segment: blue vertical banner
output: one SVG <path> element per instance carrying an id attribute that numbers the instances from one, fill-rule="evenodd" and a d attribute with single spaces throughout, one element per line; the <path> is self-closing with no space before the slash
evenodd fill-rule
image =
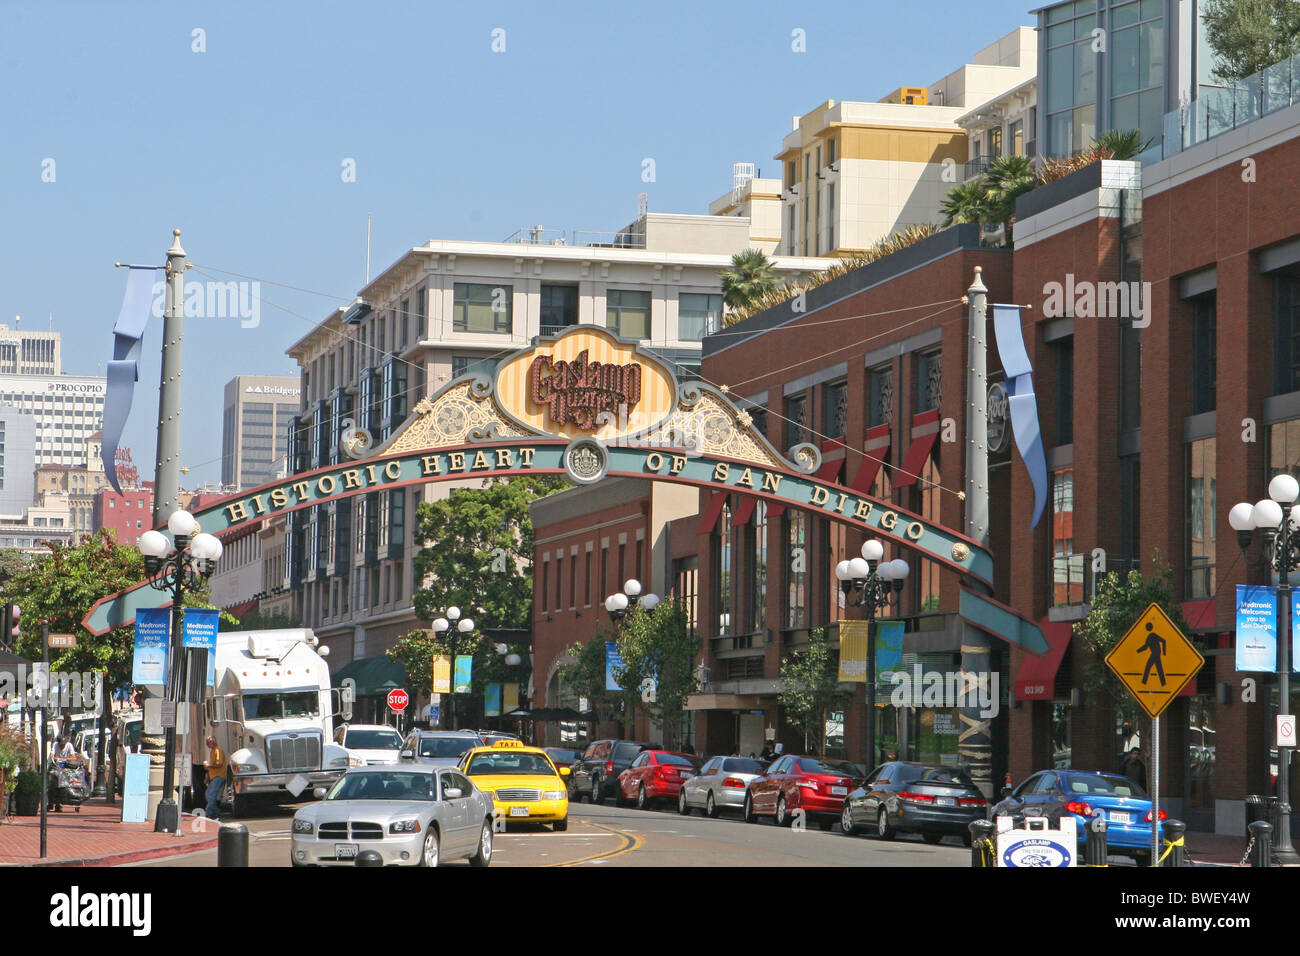
<path id="1" fill-rule="evenodd" d="M 498 683 L 490 683 L 486 685 L 485 694 L 485 707 L 484 714 L 488 717 L 501 716 L 502 689 L 502 684 Z"/>
<path id="2" fill-rule="evenodd" d="M 622 671 L 623 667 L 623 661 L 615 643 L 606 641 L 606 681 L 605 690 L 610 691 L 618 691 L 623 689 L 615 675 L 616 670 Z"/>
<path id="3" fill-rule="evenodd" d="M 1300 652 L 1296 649 L 1300 648 L 1300 617 L 1296 617 L 1300 612 L 1300 590 L 1293 588 L 1292 592 L 1291 623 L 1291 670 L 1294 674 L 1300 670 Z"/>
<path id="4" fill-rule="evenodd" d="M 472 685 L 472 668 L 473 658 L 469 655 L 459 655 L 455 657 L 453 693 L 469 693 Z"/>
<path id="5" fill-rule="evenodd" d="M 113 330 L 114 338 L 113 358 L 107 365 L 107 384 L 102 423 L 102 463 L 107 481 L 117 493 L 121 494 L 116 472 L 116 451 L 131 409 L 135 384 L 138 380 L 138 368 L 144 331 L 152 310 L 155 282 L 163 279 L 163 270 L 149 267 L 129 266 L 126 291 L 119 316 Z"/>
<path id="6" fill-rule="evenodd" d="M 875 655 L 876 683 L 879 688 L 885 675 L 902 670 L 902 662 L 905 622 L 900 620 L 878 621 L 876 625 L 876 644 Z M 889 683 L 887 677 L 884 683 Z"/>
<path id="7" fill-rule="evenodd" d="M 215 653 L 219 623 L 219 611 L 215 609 L 192 609 L 185 609 L 182 628 L 182 647 L 207 649 L 207 665 L 206 686 L 213 687 L 215 670 Z"/>
<path id="8" fill-rule="evenodd" d="M 1257 586 L 1237 585 L 1236 590 L 1236 627 L 1235 670 L 1245 672 L 1274 672 L 1277 666 L 1277 588 L 1270 586 Z"/>
<path id="9" fill-rule="evenodd" d="M 145 609 L 138 612 L 136 617 L 134 650 L 132 668 L 132 683 L 139 685 L 166 685 L 170 644 L 169 633 L 170 609 Z"/>

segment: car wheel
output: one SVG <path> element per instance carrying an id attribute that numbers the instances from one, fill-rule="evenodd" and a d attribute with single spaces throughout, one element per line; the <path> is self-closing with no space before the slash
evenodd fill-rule
<path id="1" fill-rule="evenodd" d="M 756 823 L 758 818 L 754 810 L 752 798 L 751 794 L 747 792 L 744 799 L 742 814 L 743 820 L 748 823 Z"/>
<path id="2" fill-rule="evenodd" d="M 787 813 L 786 800 L 784 794 L 778 797 L 775 813 L 775 822 L 778 827 L 785 827 L 791 825 L 792 820 Z"/>
<path id="3" fill-rule="evenodd" d="M 422 849 L 419 865 L 425 867 L 437 867 L 439 863 L 439 840 L 437 830 L 431 825 L 427 832 Z"/>
<path id="4" fill-rule="evenodd" d="M 678 809 L 679 814 L 685 816 L 690 816 L 691 809 L 687 801 L 687 797 L 684 785 L 679 792 Z"/>
<path id="5" fill-rule="evenodd" d="M 706 798 L 706 815 L 710 818 L 715 818 L 719 815 L 719 811 L 716 805 L 713 793 L 710 791 Z"/>
<path id="6" fill-rule="evenodd" d="M 567 816 L 559 821 L 555 821 L 552 825 L 552 832 L 565 832 L 568 828 Z"/>
<path id="7" fill-rule="evenodd" d="M 858 829 L 852 818 L 851 808 L 850 803 L 846 801 L 842 809 L 840 822 L 842 831 L 847 835 L 852 836 L 857 836 Z"/>
<path id="8" fill-rule="evenodd" d="M 639 810 L 646 810 L 648 806 L 648 800 L 644 785 L 639 785 L 636 800 L 636 808 Z"/>
<path id="9" fill-rule="evenodd" d="M 932 845 L 939 844 L 943 838 L 943 834 L 941 833 L 927 831 L 922 833 L 922 837 L 925 843 Z"/>
<path id="10" fill-rule="evenodd" d="M 601 788 L 601 784 L 599 778 L 592 777 L 589 799 L 591 804 L 598 805 L 603 802 Z"/>
<path id="11" fill-rule="evenodd" d="M 479 867 L 485 867 L 490 864 L 493 846 L 493 829 L 491 820 L 486 820 L 483 825 L 477 852 L 470 860 L 472 866 Z"/>
<path id="12" fill-rule="evenodd" d="M 883 840 L 892 840 L 896 836 L 897 831 L 889 820 L 886 808 L 881 807 L 878 813 L 877 820 L 877 836 Z"/>

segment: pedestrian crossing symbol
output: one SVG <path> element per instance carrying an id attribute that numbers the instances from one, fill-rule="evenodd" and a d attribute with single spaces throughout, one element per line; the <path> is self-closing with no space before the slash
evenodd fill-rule
<path id="1" fill-rule="evenodd" d="M 1157 604 L 1152 602 L 1106 657 L 1106 663 L 1150 717 L 1157 718 L 1199 671 L 1205 662 L 1203 656 Z"/>

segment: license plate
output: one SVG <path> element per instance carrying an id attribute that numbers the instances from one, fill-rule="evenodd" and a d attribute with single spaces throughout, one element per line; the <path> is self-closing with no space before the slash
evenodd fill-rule
<path id="1" fill-rule="evenodd" d="M 354 859 L 358 853 L 358 844 L 336 844 L 335 851 L 337 859 Z"/>
<path id="2" fill-rule="evenodd" d="M 530 810 L 526 807 L 511 807 L 508 814 L 512 817 L 526 817 L 530 815 Z"/>
<path id="3" fill-rule="evenodd" d="M 830 789 L 832 795 L 839 796 L 845 796 L 848 792 L 848 788 L 843 786 L 832 786 Z"/>
<path id="4" fill-rule="evenodd" d="M 938 806 L 951 807 L 956 806 L 956 800 L 952 797 L 943 797 L 941 796 L 936 798 L 936 805 Z"/>
<path id="5" fill-rule="evenodd" d="M 1131 814 L 1127 812 L 1117 812 L 1113 811 L 1108 814 L 1108 820 L 1118 823 L 1128 824 L 1132 822 Z"/>

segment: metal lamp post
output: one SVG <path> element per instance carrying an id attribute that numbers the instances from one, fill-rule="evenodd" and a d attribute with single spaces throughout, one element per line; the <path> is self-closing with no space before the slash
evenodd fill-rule
<path id="1" fill-rule="evenodd" d="M 432 623 L 433 631 L 440 637 L 450 634 L 449 642 L 452 653 L 452 692 L 449 696 L 449 724 L 455 724 L 455 659 L 461 652 L 462 640 L 468 640 L 468 636 L 475 630 L 475 622 L 469 618 L 463 618 L 461 610 L 455 606 L 447 608 L 445 616 L 435 619 Z M 447 729 L 458 729 L 452 726 Z M 469 646 L 474 646 L 472 641 Z"/>
<path id="2" fill-rule="evenodd" d="M 1265 558 L 1272 570 L 1278 574 L 1279 617 L 1287 623 L 1278 627 L 1277 669 L 1279 688 L 1279 713 L 1290 713 L 1291 636 L 1294 625 L 1291 614 L 1291 573 L 1300 569 L 1300 505 L 1293 504 L 1300 495 L 1300 484 L 1291 474 L 1279 474 L 1269 482 L 1269 497 L 1252 505 L 1247 502 L 1238 503 L 1229 511 L 1229 524 L 1237 532 L 1238 542 L 1244 553 L 1260 531 L 1265 544 L 1271 546 L 1271 554 Z M 1291 761 L 1291 748 L 1278 746 L 1278 824 L 1274 845 L 1275 854 L 1282 864 L 1298 864 L 1300 859 L 1292 844 L 1289 770 Z"/>
<path id="3" fill-rule="evenodd" d="M 197 524 L 193 516 L 183 509 L 169 516 L 167 524 L 174 540 L 174 546 L 161 532 L 150 530 L 141 535 L 136 545 L 144 556 L 146 573 L 151 576 L 150 586 L 171 595 L 170 633 L 166 689 L 163 700 L 173 704 L 171 726 L 165 726 L 163 793 L 155 818 L 155 832 L 176 833 L 179 826 L 180 812 L 173 788 L 176 759 L 175 705 L 181 698 L 181 685 L 184 680 L 181 649 L 184 614 L 183 597 L 186 589 L 193 589 L 213 573 L 223 550 L 220 540 L 209 534 L 196 532 Z"/>
<path id="4" fill-rule="evenodd" d="M 899 601 L 905 580 L 910 572 L 910 565 L 903 559 L 883 562 L 884 548 L 880 540 L 872 539 L 863 544 L 860 557 L 842 561 L 836 567 L 835 572 L 845 599 L 845 607 L 862 607 L 866 609 L 868 625 L 868 640 L 865 682 L 866 688 L 866 734 L 868 742 L 868 771 L 877 764 L 875 699 L 876 695 L 875 664 L 876 618 L 878 609 L 883 609 Z"/>
<path id="5" fill-rule="evenodd" d="M 605 600 L 605 607 L 616 629 L 620 627 L 623 620 L 634 606 L 639 606 L 648 611 L 652 611 L 660 602 L 660 598 L 653 593 L 642 594 L 642 585 L 637 579 L 630 579 L 625 582 L 623 591 L 609 595 Z"/>

